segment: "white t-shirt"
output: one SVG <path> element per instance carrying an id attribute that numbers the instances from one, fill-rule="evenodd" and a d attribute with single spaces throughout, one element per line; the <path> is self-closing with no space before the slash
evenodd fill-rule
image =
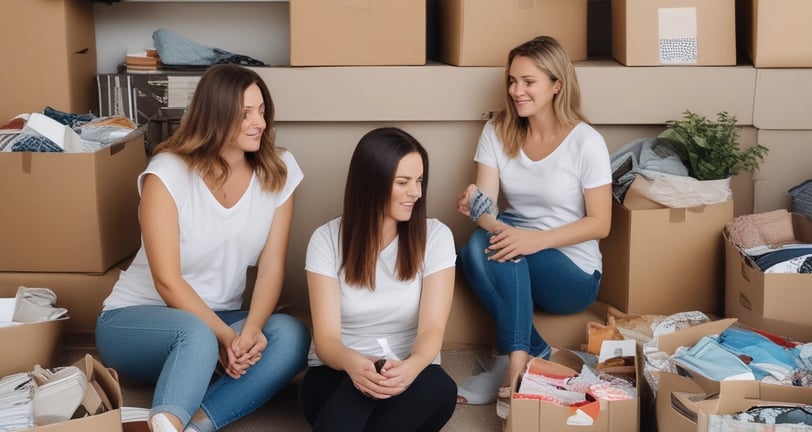
<path id="1" fill-rule="evenodd" d="M 518 221 L 518 227 L 530 229 L 546 230 L 556 228 L 577 221 L 585 216 L 584 190 L 610 184 L 612 180 L 609 153 L 603 137 L 590 126 L 582 122 L 575 126 L 558 147 L 549 156 L 537 161 L 530 160 L 520 148 L 518 156 L 510 159 L 504 151 L 504 146 L 496 134 L 493 122 L 489 120 L 484 127 L 480 136 L 474 160 L 479 163 L 496 168 L 499 174 L 501 193 L 510 207 L 504 211 Z M 585 272 L 602 271 L 601 256 L 596 239 L 558 248 Z"/>
<path id="2" fill-rule="evenodd" d="M 306 270 L 339 280 L 341 323 L 341 337 L 345 346 L 367 356 L 382 356 L 387 354 L 378 339 L 383 339 L 390 350 L 401 360 L 408 358 L 412 350 L 417 331 L 418 315 L 423 279 L 431 274 L 455 266 L 456 254 L 452 233 L 448 227 L 436 219 L 427 219 L 427 242 L 423 267 L 412 281 L 400 281 L 396 275 L 396 262 L 398 247 L 397 238 L 379 254 L 376 269 L 375 290 L 371 291 L 367 287 L 351 286 L 345 282 L 343 270 L 339 275 L 341 260 L 340 228 L 341 218 L 336 218 L 318 228 L 311 237 L 306 254 Z M 324 365 L 315 353 L 312 343 L 307 363 L 311 366 Z M 438 355 L 434 363 L 440 363 Z"/>
<path id="3" fill-rule="evenodd" d="M 146 169 L 138 178 L 139 195 L 145 174 L 154 174 L 164 183 L 176 205 L 179 225 L 181 274 L 207 305 L 214 311 L 241 309 L 247 267 L 255 265 L 268 237 L 276 209 L 290 197 L 304 176 L 291 153 L 285 151 L 280 157 L 287 167 L 287 177 L 283 188 L 274 194 L 263 190 L 257 176 L 253 175 L 243 196 L 232 208 L 225 208 L 214 197 L 198 173 L 191 169 L 179 156 L 169 153 L 160 153 L 152 157 Z M 122 274 L 104 303 L 104 310 L 134 305 L 166 305 L 155 289 L 143 244 L 129 268 Z"/>

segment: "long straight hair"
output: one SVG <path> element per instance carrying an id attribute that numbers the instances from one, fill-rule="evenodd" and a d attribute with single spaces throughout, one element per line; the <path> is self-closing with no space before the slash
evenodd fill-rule
<path id="1" fill-rule="evenodd" d="M 494 121 L 497 134 L 504 146 L 506 154 L 510 157 L 515 157 L 526 139 L 528 131 L 528 119 L 519 116 L 513 100 L 509 93 L 510 81 L 510 67 L 514 59 L 519 56 L 525 57 L 533 61 L 537 67 L 553 81 L 561 81 L 561 90 L 554 96 L 553 105 L 555 116 L 562 125 L 568 126 L 576 124 L 580 121 L 589 122 L 583 114 L 580 107 L 581 100 L 580 89 L 575 69 L 570 58 L 557 40 L 549 36 L 539 36 L 514 48 L 509 52 L 505 72 L 505 109 L 496 114 Z"/>
<path id="2" fill-rule="evenodd" d="M 275 147 L 275 135 L 273 125 L 275 110 L 268 87 L 256 72 L 241 66 L 229 64 L 217 64 L 209 67 L 198 83 L 187 111 L 183 117 L 177 131 L 154 149 L 154 153 L 169 152 L 179 155 L 202 176 L 212 175 L 215 186 L 219 186 L 228 177 L 229 171 L 228 164 L 220 155 L 222 148 L 228 143 L 236 139 L 241 127 L 245 90 L 255 83 L 261 91 L 265 108 L 264 116 L 266 127 L 261 137 L 259 149 L 255 152 L 247 152 L 245 156 L 265 191 L 275 192 L 281 190 L 284 185 L 287 173 L 286 167 L 279 154 L 283 149 Z"/>
<path id="3" fill-rule="evenodd" d="M 345 273 L 344 277 L 348 284 L 375 290 L 376 266 L 382 234 L 382 222 L 389 204 L 394 180 L 398 164 L 405 155 L 416 152 L 420 155 L 423 165 L 422 197 L 414 205 L 410 220 L 397 223 L 398 245 L 396 271 L 398 279 L 406 281 L 414 278 L 423 265 L 426 243 L 426 196 L 429 168 L 427 152 L 413 136 L 398 128 L 386 127 L 372 130 L 363 136 L 357 145 L 351 158 L 344 196 L 341 228 L 342 268 Z"/>

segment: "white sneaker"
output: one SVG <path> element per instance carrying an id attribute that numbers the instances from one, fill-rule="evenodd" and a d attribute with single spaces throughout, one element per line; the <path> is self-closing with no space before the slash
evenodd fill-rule
<path id="1" fill-rule="evenodd" d="M 149 425 L 152 432 L 178 432 L 177 430 L 165 414 L 161 413 L 158 413 L 149 418 Z"/>
<path id="2" fill-rule="evenodd" d="M 497 398 L 497 393 L 500 386 L 503 382 L 509 366 L 509 360 L 507 355 L 501 355 L 494 358 L 494 362 L 490 369 L 484 371 L 470 378 L 458 388 L 458 393 L 457 402 L 461 404 L 479 405 L 483 405 L 491 403 Z"/>

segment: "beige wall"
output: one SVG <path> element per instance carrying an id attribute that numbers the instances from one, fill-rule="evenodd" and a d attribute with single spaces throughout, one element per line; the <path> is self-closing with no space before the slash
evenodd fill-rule
<path id="1" fill-rule="evenodd" d="M 458 248 L 464 243 L 474 227 L 473 223 L 455 211 L 456 198 L 465 186 L 473 181 L 475 174 L 473 156 L 483 121 L 446 121 L 440 122 L 283 122 L 277 123 L 277 143 L 292 151 L 306 176 L 297 190 L 295 200 L 295 218 L 292 230 L 287 264 L 286 285 L 282 301 L 300 306 L 307 304 L 304 264 L 307 242 L 314 229 L 328 220 L 340 214 L 347 168 L 352 151 L 362 135 L 373 128 L 383 126 L 397 126 L 414 135 L 427 149 L 430 159 L 430 175 L 427 208 L 429 216 L 438 218 L 451 228 Z M 656 135 L 663 130 L 663 126 L 597 125 L 597 129 L 604 135 L 609 151 L 614 151 L 635 138 Z M 743 176 L 733 181 L 736 214 L 750 213 L 752 207 L 752 181 Z M 748 127 L 742 129 L 742 146 L 752 145 L 756 138 L 755 129 Z"/>

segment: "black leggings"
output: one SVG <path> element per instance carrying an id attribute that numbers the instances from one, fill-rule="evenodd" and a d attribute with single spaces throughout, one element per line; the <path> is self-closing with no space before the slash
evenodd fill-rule
<path id="1" fill-rule="evenodd" d="M 310 367 L 300 383 L 299 402 L 303 413 L 315 432 L 339 431 L 354 432 L 438 432 L 452 416 L 456 405 L 457 386 L 451 377 L 438 365 L 432 364 L 423 370 L 414 381 L 403 393 L 388 399 L 376 399 L 368 397 L 355 388 L 349 376 L 344 371 L 337 371 L 327 366 Z"/>

